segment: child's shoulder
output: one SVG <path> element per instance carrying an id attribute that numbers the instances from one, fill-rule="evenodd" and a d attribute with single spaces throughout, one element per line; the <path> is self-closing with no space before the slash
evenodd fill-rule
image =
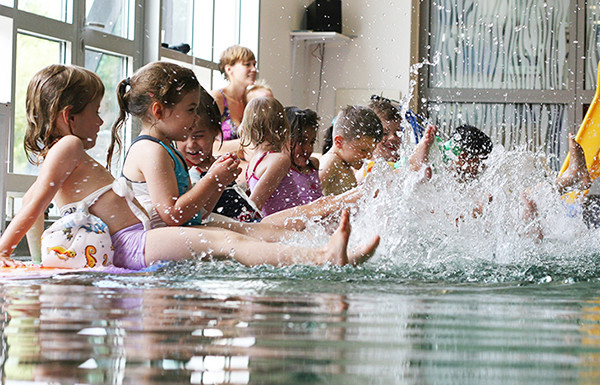
<path id="1" fill-rule="evenodd" d="M 62 157 L 67 156 L 73 160 L 79 159 L 83 155 L 85 151 L 83 144 L 80 138 L 73 135 L 66 135 L 58 140 L 57 142 L 52 145 L 45 156 L 45 160 L 54 157 Z"/>
<path id="2" fill-rule="evenodd" d="M 62 148 L 75 149 L 79 149 L 83 150 L 83 144 L 82 140 L 74 135 L 66 135 L 59 139 L 51 148 Z"/>
<path id="3" fill-rule="evenodd" d="M 51 173 L 69 173 L 82 164 L 87 162 L 83 162 L 84 159 L 92 159 L 86 153 L 83 143 L 80 138 L 73 135 L 68 135 L 59 139 L 48 151 L 44 156 L 43 163 L 44 170 L 48 171 Z M 96 163 L 94 160 L 92 163 Z"/>
<path id="4" fill-rule="evenodd" d="M 284 154 L 280 152 L 267 152 L 265 153 L 255 153 L 254 157 L 249 165 L 249 172 L 251 171 L 260 177 L 268 170 L 271 170 L 271 172 L 276 169 L 287 172 L 291 166 L 291 161 L 288 155 Z"/>
<path id="5" fill-rule="evenodd" d="M 153 159 L 157 156 L 163 157 L 161 156 L 169 157 L 168 152 L 165 147 L 160 141 L 152 139 L 147 135 L 142 138 L 137 139 L 130 145 L 129 152 L 134 154 L 138 153 L 143 155 L 144 159 Z"/>
<path id="6" fill-rule="evenodd" d="M 343 160 L 336 154 L 334 152 L 330 151 L 329 151 L 320 158 L 320 169 L 339 168 L 339 166 L 344 164 Z"/>
<path id="7" fill-rule="evenodd" d="M 268 152 L 264 157 L 263 162 L 269 165 L 275 165 L 284 167 L 286 166 L 289 168 L 291 165 L 291 161 L 290 156 L 281 152 Z"/>

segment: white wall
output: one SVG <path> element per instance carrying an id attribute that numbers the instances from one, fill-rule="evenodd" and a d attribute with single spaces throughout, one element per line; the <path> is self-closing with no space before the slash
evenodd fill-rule
<path id="1" fill-rule="evenodd" d="M 411 53 L 416 51 L 418 41 L 417 32 L 411 32 L 413 16 L 412 4 L 417 1 L 404 0 L 393 2 L 386 0 L 344 0 L 342 4 L 343 34 L 354 36 L 350 43 L 340 46 L 325 44 L 321 97 L 317 111 L 322 118 L 322 126 L 328 125 L 339 108 L 335 102 L 336 90 L 341 89 L 379 91 L 386 90 L 385 94 L 396 98 L 409 92 L 410 65 L 417 60 L 411 57 Z M 292 47 L 290 32 L 299 29 L 305 6 L 311 1 L 293 0 L 262 0 L 260 16 L 260 51 L 259 62 L 260 74 L 273 88 L 276 97 L 285 105 L 294 104 L 304 108 L 316 108 L 320 63 L 309 54 L 315 46 L 298 45 L 297 53 L 296 74 L 292 78 L 291 69 Z"/>

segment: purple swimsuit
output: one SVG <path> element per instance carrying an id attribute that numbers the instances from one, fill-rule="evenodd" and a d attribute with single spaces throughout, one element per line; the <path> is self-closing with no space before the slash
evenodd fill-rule
<path id="1" fill-rule="evenodd" d="M 301 173 L 291 168 L 273 193 L 265 203 L 262 210 L 264 216 L 290 208 L 309 203 L 321 197 L 322 197 L 321 185 L 317 171 L 315 168 L 308 174 Z M 253 191 L 259 180 L 255 174 L 255 170 L 260 163 L 270 152 L 264 152 L 255 165 L 250 176 L 246 179 L 251 191 Z"/>
<path id="2" fill-rule="evenodd" d="M 221 127 L 224 141 L 238 139 L 239 137 L 238 127 L 236 126 L 231 118 L 230 112 L 228 106 L 227 100 L 221 88 L 219 91 L 223 97 L 224 108 L 223 112 L 221 116 Z"/>
<path id="3" fill-rule="evenodd" d="M 114 250 L 113 263 L 115 266 L 135 270 L 140 270 L 147 267 L 145 260 L 145 249 L 146 231 L 142 223 L 139 223 L 122 229 L 112 235 L 111 239 Z"/>

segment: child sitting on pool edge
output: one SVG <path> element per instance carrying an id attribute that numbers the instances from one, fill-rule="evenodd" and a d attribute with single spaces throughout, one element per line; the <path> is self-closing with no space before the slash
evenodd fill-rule
<path id="1" fill-rule="evenodd" d="M 246 179 L 251 192 L 250 197 L 265 216 L 311 202 L 321 196 L 320 187 L 310 182 L 318 176 L 313 174 L 309 175 L 303 173 L 306 164 L 302 165 L 302 171 L 292 170 L 292 156 L 290 152 L 290 125 L 283 107 L 275 98 L 265 97 L 252 99 L 244 112 L 243 126 L 241 142 L 242 146 L 249 147 L 255 154 L 250 161 L 246 173 Z M 303 150 L 296 155 L 301 155 L 300 163 L 306 163 L 307 159 Z M 303 131 L 299 129 L 299 136 L 304 136 Z M 308 141 L 313 141 L 316 134 L 313 129 L 313 138 Z M 293 122 L 298 123 L 297 119 Z"/>
<path id="2" fill-rule="evenodd" d="M 201 88 L 197 113 L 199 117 L 188 137 L 184 140 L 176 142 L 176 147 L 183 155 L 190 168 L 189 173 L 192 184 L 198 183 L 202 178 L 206 176 L 210 168 L 217 160 L 213 154 L 213 143 L 220 134 L 221 130 L 219 110 L 216 103 L 210 94 Z M 225 188 L 211 211 L 243 222 L 252 222 L 262 219 L 262 214 L 248 198 L 244 191 L 233 181 Z"/>
<path id="3" fill-rule="evenodd" d="M 347 106 L 338 113 L 332 131 L 332 148 L 321 157 L 319 175 L 324 195 L 338 195 L 357 186 L 357 181 L 353 171 L 362 168 L 364 159 L 370 159 L 377 144 L 381 141 L 383 134 L 383 128 L 380 120 L 373 110 L 364 106 Z"/>
<path id="4" fill-rule="evenodd" d="M 75 205 L 93 193 L 108 186 L 123 187 L 124 182 L 115 184 L 112 175 L 84 151 L 94 146 L 102 121 L 97 113 L 104 91 L 100 78 L 91 71 L 75 66 L 52 65 L 38 72 L 30 82 L 27 92 L 27 113 L 28 123 L 25 142 L 30 159 L 41 159 L 42 166 L 35 182 L 23 197 L 23 205 L 0 237 L 0 266 L 17 266 L 23 264 L 10 258 L 18 243 L 54 198 L 60 208 Z M 138 270 L 160 260 L 177 260 L 195 257 L 232 259 L 247 265 L 271 264 L 278 265 L 301 263 L 315 264 L 332 263 L 337 264 L 358 263 L 373 253 L 378 243 L 378 236 L 349 255 L 346 250 L 350 230 L 347 213 L 343 212 L 344 220 L 327 245 L 321 248 L 300 247 L 266 242 L 227 230 L 214 228 L 168 227 L 145 230 L 141 220 L 130 210 L 130 204 L 138 205 L 129 192 L 114 188 L 101 195 L 88 210 L 105 223 L 112 238 L 115 266 Z M 162 116 L 182 126 L 194 120 L 198 85 L 193 73 L 188 77 L 189 83 L 168 81 L 164 92 L 142 95 L 149 104 L 161 103 Z M 149 115 L 143 117 L 158 125 L 165 124 Z M 161 71 L 163 75 L 177 77 L 177 71 Z M 179 108 L 188 106 L 189 101 L 191 113 L 180 113 Z M 120 83 L 120 89 L 126 89 L 130 83 L 128 79 Z M 123 107 L 129 111 L 131 99 L 126 97 Z M 141 80 L 134 75 L 131 83 Z"/>
<path id="5" fill-rule="evenodd" d="M 397 169 L 407 164 L 411 171 L 419 171 L 422 169 L 424 180 L 431 178 L 432 169 L 429 165 L 429 151 L 435 140 L 437 129 L 434 125 L 428 125 L 423 136 L 417 145 L 412 155 L 407 159 L 400 156 L 399 152 L 402 141 L 402 118 L 399 110 L 390 100 L 383 98 L 370 101 L 369 106 L 377 115 L 381 121 L 383 130 L 382 140 L 377 144 L 373 153 L 373 157 L 370 161 L 365 163 L 363 167 L 355 173 L 358 181 L 362 180 L 374 165 L 377 159 L 382 159 L 388 163 L 393 169 Z"/>

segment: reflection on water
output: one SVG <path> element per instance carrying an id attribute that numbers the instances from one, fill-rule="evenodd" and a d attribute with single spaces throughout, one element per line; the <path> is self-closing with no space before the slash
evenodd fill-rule
<path id="1" fill-rule="evenodd" d="M 461 183 L 438 169 L 429 183 L 421 184 L 403 170 L 393 173 L 386 164 L 376 164 L 366 185 L 379 191 L 375 198 L 369 191 L 353 215 L 351 245 L 379 233 L 383 239 L 373 259 L 361 267 L 261 267 L 250 269 L 231 262 L 199 263 L 188 261 L 170 264 L 152 273 L 124 275 L 73 274 L 46 279 L 1 282 L 2 378 L 6 384 L 54 383 L 125 384 L 183 383 L 206 384 L 484 384 L 590 384 L 600 382 L 600 304 L 598 242 L 599 229 L 587 230 L 580 215 L 570 216 L 551 186 L 552 175 L 535 154 L 517 151 L 505 152 L 499 145 L 489 158 L 487 171 L 474 183 Z M 546 236 L 541 244 L 528 236 L 521 215 L 520 193 L 529 187 L 538 206 L 539 223 Z M 326 230 L 322 223 L 311 223 L 308 230 L 315 235 L 315 244 L 323 240 Z M 311 243 L 311 239 L 299 237 L 291 242 Z M 482 205 L 481 215 L 471 215 L 477 205 Z"/>
<path id="2" fill-rule="evenodd" d="M 401 280 L 381 275 L 368 267 L 355 270 L 331 268 L 257 269 L 187 262 L 169 265 L 165 270 L 146 275 L 108 276 L 78 275 L 41 280 L 4 282 L 2 289 L 2 377 L 7 384 L 32 383 L 149 384 L 159 383 L 236 384 L 347 384 L 352 383 L 397 384 L 470 384 L 491 383 L 531 384 L 595 384 L 600 378 L 597 366 L 600 360 L 600 298 L 597 282 L 526 284 L 468 284 Z"/>

